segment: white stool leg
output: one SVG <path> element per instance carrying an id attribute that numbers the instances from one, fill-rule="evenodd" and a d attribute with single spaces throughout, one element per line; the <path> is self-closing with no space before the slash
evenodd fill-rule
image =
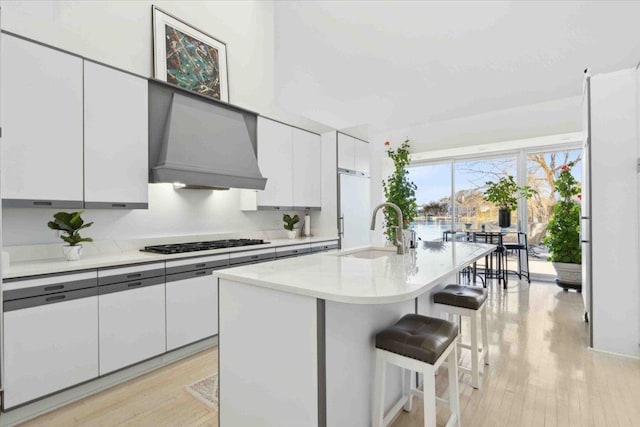
<path id="1" fill-rule="evenodd" d="M 408 401 L 404 404 L 403 408 L 406 412 L 410 412 L 412 409 L 412 396 L 411 392 L 413 380 L 413 375 L 412 371 L 408 369 L 403 369 L 403 390 L 404 390 L 403 394 L 407 397 Z"/>
<path id="2" fill-rule="evenodd" d="M 482 340 L 484 352 L 484 364 L 489 366 L 490 362 L 489 353 L 488 334 L 487 313 L 486 302 L 481 312 L 482 336 Z"/>
<path id="3" fill-rule="evenodd" d="M 436 427 L 436 406 L 435 383 L 435 376 L 432 367 L 427 367 L 423 372 L 423 393 L 424 415 L 424 427 Z"/>
<path id="4" fill-rule="evenodd" d="M 472 387 L 478 389 L 480 388 L 479 380 L 479 376 L 478 335 L 478 317 L 476 312 L 470 316 L 471 324 L 470 323 L 471 346 L 471 351 L 472 373 Z"/>
<path id="5" fill-rule="evenodd" d="M 461 427 L 461 415 L 459 398 L 458 379 L 457 347 L 454 345 L 453 349 L 448 357 L 448 370 L 449 392 L 449 405 L 451 413 L 456 416 L 457 427 Z"/>
<path id="6" fill-rule="evenodd" d="M 375 380 L 372 411 L 372 423 L 373 427 L 384 427 L 383 423 L 384 415 L 384 401 L 385 387 L 386 365 L 386 361 L 383 355 L 380 351 L 376 350 L 376 359 Z"/>

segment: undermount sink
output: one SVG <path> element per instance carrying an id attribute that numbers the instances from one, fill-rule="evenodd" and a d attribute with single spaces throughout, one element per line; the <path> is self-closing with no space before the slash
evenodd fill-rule
<path id="1" fill-rule="evenodd" d="M 365 259 L 374 259 L 386 256 L 395 255 L 397 250 L 395 247 L 362 247 L 336 254 L 337 256 L 358 258 Z"/>

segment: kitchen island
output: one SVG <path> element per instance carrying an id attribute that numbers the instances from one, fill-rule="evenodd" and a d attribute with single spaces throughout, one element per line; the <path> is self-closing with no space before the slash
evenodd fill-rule
<path id="1" fill-rule="evenodd" d="M 495 246 L 483 244 L 446 242 L 408 251 L 403 255 L 395 254 L 395 248 L 359 248 L 214 271 L 219 280 L 219 335 L 220 427 L 251 426 L 351 426 L 370 426 L 371 401 L 374 361 L 373 341 L 376 332 L 408 313 L 434 315 L 430 295 L 447 284 L 456 282 L 456 273 L 491 252 Z M 400 370 L 389 367 L 385 399 L 386 411 L 400 409 L 396 403 L 401 399 L 402 378 Z"/>

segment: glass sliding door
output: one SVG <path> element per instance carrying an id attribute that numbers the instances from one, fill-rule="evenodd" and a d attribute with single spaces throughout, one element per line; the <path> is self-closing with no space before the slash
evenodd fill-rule
<path id="1" fill-rule="evenodd" d="M 451 229 L 452 223 L 452 207 L 450 202 L 452 190 L 451 177 L 452 166 L 450 162 L 446 163 L 413 166 L 409 168 L 409 178 L 417 185 L 416 198 L 418 209 L 417 215 L 413 223 L 413 227 L 418 237 L 425 241 L 441 240 L 445 231 Z"/>
<path id="2" fill-rule="evenodd" d="M 558 197 L 555 193 L 554 181 L 563 166 L 574 161 L 575 165 L 571 171 L 578 182 L 582 183 L 582 168 L 580 163 L 582 159 L 582 149 L 574 150 L 527 153 L 527 184 L 538 192 L 527 202 L 527 232 L 528 236 L 530 269 L 531 273 L 539 278 L 548 279 L 555 278 L 556 274 L 551 263 L 547 261 L 549 253 L 542 243 L 546 233 L 547 227 L 554 204 Z"/>
<path id="3" fill-rule="evenodd" d="M 454 174 L 455 190 L 454 196 L 455 204 L 455 226 L 457 230 L 472 229 L 478 230 L 483 227 L 487 230 L 499 230 L 498 221 L 498 208 L 492 203 L 483 200 L 488 181 L 497 182 L 500 178 L 510 175 L 516 177 L 517 163 L 515 156 L 482 159 L 474 159 L 455 161 L 455 170 Z M 513 211 L 511 215 L 511 229 L 515 230 L 517 226 L 517 212 Z"/>

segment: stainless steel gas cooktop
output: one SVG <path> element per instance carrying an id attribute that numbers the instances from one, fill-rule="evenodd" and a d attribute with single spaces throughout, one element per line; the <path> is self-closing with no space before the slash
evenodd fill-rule
<path id="1" fill-rule="evenodd" d="M 228 239 L 226 240 L 221 240 L 201 242 L 182 243 L 161 245 L 147 246 L 143 249 L 141 251 L 163 254 L 171 254 L 189 252 L 235 247 L 257 245 L 270 243 L 260 239 Z"/>

